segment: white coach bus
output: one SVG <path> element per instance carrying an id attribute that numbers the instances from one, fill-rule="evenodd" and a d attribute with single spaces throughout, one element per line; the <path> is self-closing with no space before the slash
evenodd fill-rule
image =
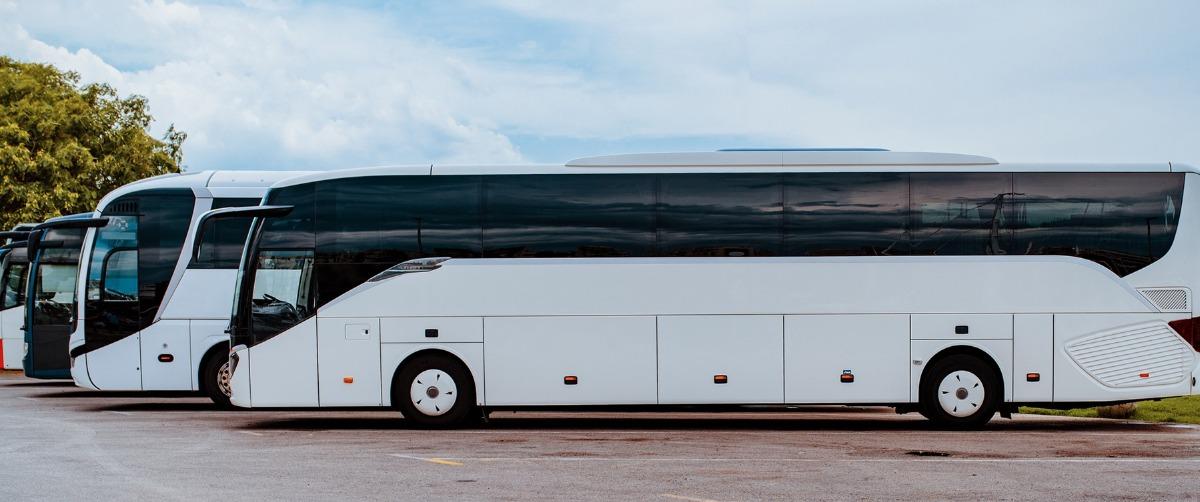
<path id="1" fill-rule="evenodd" d="M 1061 407 L 1186 395 L 1195 392 L 1197 365 L 1192 293 L 1200 281 L 1200 175 L 1191 167 L 1168 164 L 1004 164 L 979 156 L 904 152 L 771 150 L 596 157 L 550 167 L 458 167 L 370 168 L 297 177 L 273 185 L 256 214 L 242 261 L 231 329 L 232 403 L 244 407 L 392 406 L 417 425 L 461 424 L 489 410 L 528 407 L 777 405 L 806 403 L 888 405 L 953 426 L 978 426 L 1022 403 Z"/>
<path id="2" fill-rule="evenodd" d="M 77 386 L 100 390 L 190 390 L 203 392 L 219 404 L 228 404 L 228 323 L 236 270 L 249 223 L 236 220 L 212 222 L 216 227 L 206 229 L 201 255 L 192 258 L 194 220 L 210 209 L 258 204 L 269 184 L 298 173 L 246 171 L 208 171 L 160 176 L 125 185 L 106 195 L 99 203 L 98 214 L 109 221 L 101 228 L 87 231 L 78 282 L 78 321 L 70 339 L 71 375 Z"/>

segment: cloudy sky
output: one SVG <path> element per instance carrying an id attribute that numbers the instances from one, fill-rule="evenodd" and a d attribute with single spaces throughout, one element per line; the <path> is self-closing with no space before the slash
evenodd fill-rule
<path id="1" fill-rule="evenodd" d="M 539 0 L 313 2 L 282 0 L 175 2 L 164 0 L 48 1 L 0 0 L 0 54 L 76 70 L 88 81 L 108 81 L 122 93 L 148 96 L 158 135 L 171 123 L 188 133 L 184 162 L 188 169 L 329 169 L 381 164 L 558 162 L 595 154 L 649 151 L 699 151 L 730 147 L 864 146 L 991 155 L 1003 161 L 1200 161 L 1200 2 L 1190 1 L 803 1 L 609 0 L 590 2 Z"/>

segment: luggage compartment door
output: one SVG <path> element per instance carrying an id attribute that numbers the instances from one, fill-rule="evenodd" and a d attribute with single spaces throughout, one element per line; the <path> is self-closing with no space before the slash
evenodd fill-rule
<path id="1" fill-rule="evenodd" d="M 655 320 L 654 316 L 561 316 L 557 317 L 490 317 L 484 319 L 486 397 L 488 405 L 575 405 L 598 404 L 653 404 L 657 401 Z"/>

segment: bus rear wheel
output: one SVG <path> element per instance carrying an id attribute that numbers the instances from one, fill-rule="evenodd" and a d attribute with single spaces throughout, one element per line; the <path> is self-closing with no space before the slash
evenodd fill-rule
<path id="1" fill-rule="evenodd" d="M 965 429 L 982 427 L 995 415 L 1001 402 L 1002 390 L 999 378 L 989 364 L 974 356 L 963 354 L 949 356 L 934 363 L 927 371 L 922 379 L 920 393 L 921 414 L 943 427 Z"/>
<path id="2" fill-rule="evenodd" d="M 221 358 L 221 353 L 215 352 L 205 358 L 200 372 L 201 390 L 219 408 L 225 409 L 232 408 L 230 400 L 231 389 L 230 384 L 231 374 L 228 356 Z"/>
<path id="3" fill-rule="evenodd" d="M 418 355 L 408 362 L 397 372 L 392 384 L 392 402 L 405 418 L 417 426 L 426 427 L 447 427 L 466 424 L 474 417 L 476 409 L 474 383 L 466 366 L 455 357 L 435 353 Z"/>

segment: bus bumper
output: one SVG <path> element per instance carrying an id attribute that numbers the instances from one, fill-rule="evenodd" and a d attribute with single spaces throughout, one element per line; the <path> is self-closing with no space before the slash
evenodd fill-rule
<path id="1" fill-rule="evenodd" d="M 231 392 L 230 403 L 236 406 L 247 408 L 251 407 L 250 364 L 248 350 L 245 346 L 239 346 L 233 348 L 230 355 L 231 365 L 231 369 L 230 386 Z"/>
<path id="2" fill-rule="evenodd" d="M 100 390 L 91 382 L 87 367 L 87 355 L 84 354 L 71 360 L 71 376 L 75 384 L 80 387 L 95 390 Z"/>

